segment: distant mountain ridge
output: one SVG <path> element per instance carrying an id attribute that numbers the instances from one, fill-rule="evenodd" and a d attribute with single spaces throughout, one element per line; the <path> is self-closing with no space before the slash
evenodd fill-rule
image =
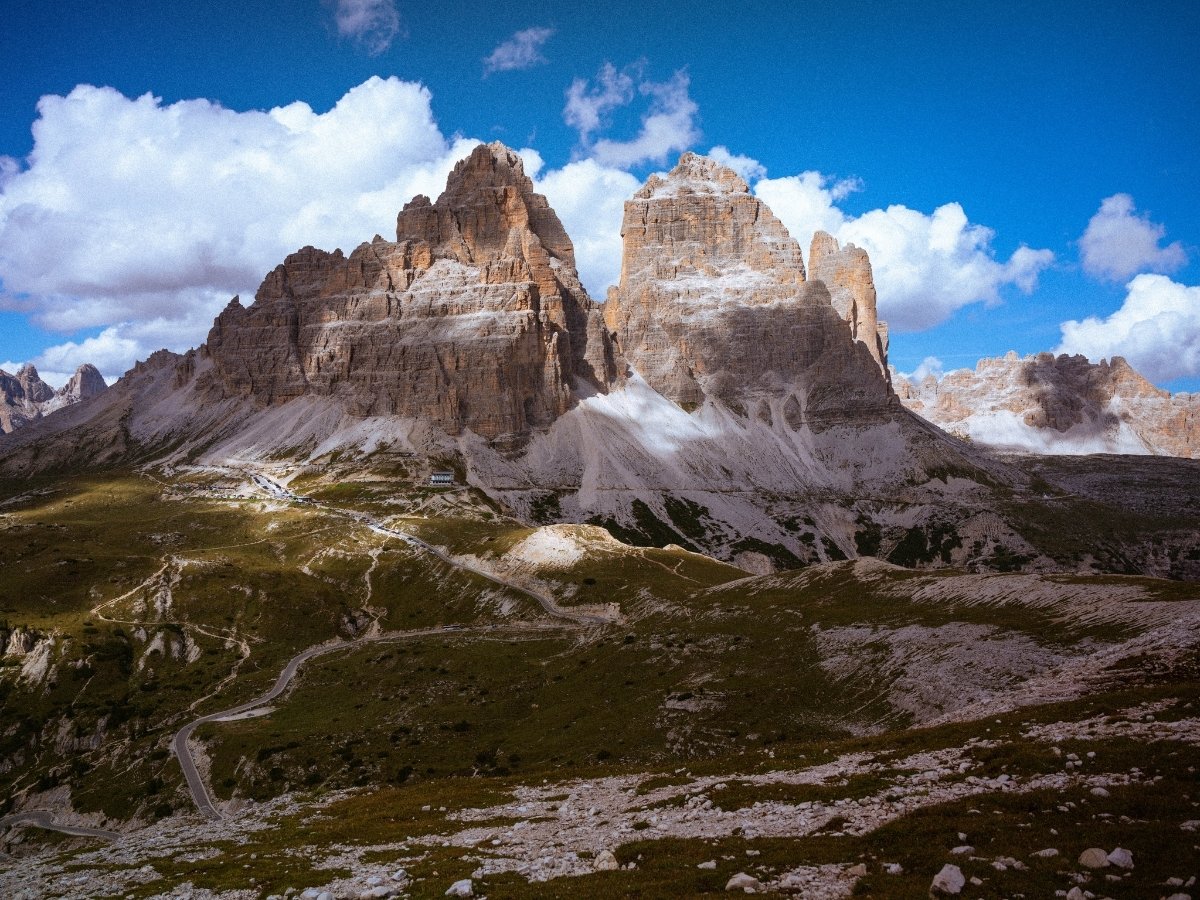
<path id="1" fill-rule="evenodd" d="M 108 388 L 102 374 L 91 364 L 81 365 L 63 387 L 57 391 L 43 381 L 33 364 L 26 364 L 19 369 L 15 376 L 0 370 L 0 432 L 11 432 L 68 405 L 95 397 Z"/>
<path id="2" fill-rule="evenodd" d="M 1154 386 L 1119 356 L 1093 364 L 1084 357 L 1041 353 L 1022 358 L 1010 351 L 1005 357 L 981 359 L 975 368 L 947 372 L 940 380 L 932 376 L 919 380 L 895 377 L 896 392 L 905 406 L 952 434 L 997 448 L 1051 454 L 1110 453 L 1169 455 L 1186 458 L 1200 458 L 1200 394 L 1172 394 Z"/>

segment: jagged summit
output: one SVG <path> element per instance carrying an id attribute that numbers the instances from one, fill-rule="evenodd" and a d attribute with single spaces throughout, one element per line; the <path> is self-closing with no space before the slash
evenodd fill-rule
<path id="1" fill-rule="evenodd" d="M 42 403 L 52 399 L 55 393 L 54 389 L 42 380 L 35 366 L 31 363 L 26 363 L 17 370 L 16 377 L 24 392 L 24 398 L 30 403 Z"/>
<path id="2" fill-rule="evenodd" d="M 807 278 L 800 245 L 763 202 L 749 193 L 745 180 L 715 160 L 688 153 L 666 177 L 652 176 L 626 205 L 623 225 L 624 253 L 620 285 L 611 291 L 605 308 L 606 324 L 617 334 L 622 354 L 654 389 L 681 404 L 696 404 L 711 396 L 743 408 L 755 403 L 758 415 L 770 419 L 784 413 L 789 419 L 874 415 L 893 404 L 875 335 L 874 290 L 864 252 L 818 242 L 823 279 Z M 872 341 L 860 352 L 855 328 L 870 329 Z M 835 303 L 832 293 L 857 296 L 841 303 L 847 313 Z M 865 284 L 854 280 L 865 271 Z"/>
<path id="3" fill-rule="evenodd" d="M 677 164 L 667 176 L 651 175 L 645 184 L 634 195 L 634 199 L 647 199 L 678 196 L 691 193 L 712 194 L 750 194 L 749 186 L 736 172 L 714 159 L 691 152 L 684 152 Z"/>
<path id="4" fill-rule="evenodd" d="M 887 375 L 888 327 L 877 317 L 877 299 L 870 262 L 867 252 L 851 243 L 842 249 L 834 237 L 823 231 L 816 231 L 810 245 L 809 278 L 824 282 L 829 291 L 834 308 L 850 327 L 852 337 L 866 347 L 882 371 Z"/>
<path id="5" fill-rule="evenodd" d="M 96 396 L 107 389 L 107 384 L 98 369 L 90 364 L 82 364 L 76 371 L 61 390 L 60 395 L 70 402 L 76 402 Z"/>
<path id="6" fill-rule="evenodd" d="M 34 364 L 26 363 L 19 368 L 15 376 L 0 370 L 0 432 L 7 433 L 31 423 L 56 410 L 95 396 L 103 392 L 108 387 L 99 371 L 90 364 L 82 364 L 61 390 L 56 391 L 42 380 Z"/>
<path id="7" fill-rule="evenodd" d="M 519 248 L 509 244 L 515 237 L 525 255 L 529 255 L 528 236 L 535 236 L 546 253 L 573 267 L 575 263 L 573 246 L 557 216 L 544 196 L 535 192 L 519 155 L 500 142 L 478 146 L 467 158 L 458 162 L 448 178 L 446 188 L 435 203 L 420 194 L 404 207 L 397 218 L 397 241 L 421 240 L 467 264 L 478 264 L 514 255 Z"/>
<path id="8" fill-rule="evenodd" d="M 455 167 L 436 203 L 419 195 L 398 214 L 396 243 L 377 239 L 359 246 L 349 257 L 308 247 L 290 256 L 265 279 L 251 308 L 231 304 L 217 319 L 208 341 L 217 389 L 223 397 L 242 396 L 270 405 L 308 395 L 337 398 L 354 416 L 392 415 L 430 420 L 452 435 L 466 429 L 488 438 L 514 440 L 550 423 L 572 405 L 577 378 L 594 390 L 606 390 L 617 374 L 599 312 L 578 281 L 571 242 L 544 197 L 535 193 L 517 154 L 500 144 L 482 145 Z"/>

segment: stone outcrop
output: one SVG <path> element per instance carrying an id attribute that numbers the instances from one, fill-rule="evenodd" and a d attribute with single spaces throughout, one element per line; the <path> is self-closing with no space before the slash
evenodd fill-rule
<path id="1" fill-rule="evenodd" d="M 861 416 L 871 417 L 894 403 L 881 363 L 886 359 L 877 340 L 873 286 L 865 253 L 852 246 L 843 251 L 827 236 L 815 243 L 821 279 L 807 279 L 800 246 L 736 173 L 711 159 L 687 153 L 665 179 L 653 175 L 626 205 L 622 230 L 624 252 L 620 284 L 610 291 L 604 317 L 625 359 L 656 390 L 687 409 L 711 397 L 755 415 L 772 416 L 764 402 L 770 397 L 789 397 L 785 412 L 794 427 L 801 421 L 820 423 Z"/>
<path id="2" fill-rule="evenodd" d="M 1084 357 L 1043 353 L 1022 358 L 1012 351 L 1003 357 L 981 359 L 974 370 L 964 369 L 947 373 L 939 380 L 931 375 L 919 381 L 896 378 L 896 390 L 905 406 L 947 431 L 986 444 L 1040 452 L 1093 453 L 1148 453 L 1193 458 L 1200 457 L 1200 394 L 1170 394 L 1147 381 L 1120 356 L 1094 365 Z"/>
<path id="3" fill-rule="evenodd" d="M 817 231 L 812 239 L 809 260 L 809 278 L 824 282 L 829 291 L 834 308 L 850 327 L 852 337 L 864 345 L 886 375 L 887 368 L 888 331 L 886 323 L 879 321 L 877 314 L 877 299 L 870 262 L 866 251 L 851 244 L 842 249 L 835 238 L 823 231 Z"/>
<path id="4" fill-rule="evenodd" d="M 252 397 L 263 404 L 282 403 L 305 394 L 338 398 L 354 416 L 390 415 L 429 419 L 451 434 L 467 429 L 490 439 L 517 439 L 552 422 L 573 404 L 576 389 L 605 391 L 618 375 L 611 344 L 599 311 L 578 281 L 572 244 L 544 197 L 535 193 L 518 156 L 499 143 L 479 147 L 456 166 L 436 203 L 418 195 L 398 214 L 396 242 L 377 237 L 347 255 L 305 247 L 268 275 L 248 309 L 235 298 L 215 322 L 206 346 L 213 365 L 214 389 L 224 396 Z"/>
<path id="5" fill-rule="evenodd" d="M 79 402 L 96 396 L 108 388 L 103 377 L 97 368 L 89 363 L 80 366 L 62 389 L 58 395 L 69 403 Z"/>
<path id="6" fill-rule="evenodd" d="M 33 364 L 26 364 L 20 368 L 15 376 L 0 370 L 0 432 L 7 433 L 39 419 L 58 409 L 96 396 L 104 391 L 107 386 L 100 372 L 90 364 L 81 365 L 64 387 L 57 391 L 43 381 Z"/>

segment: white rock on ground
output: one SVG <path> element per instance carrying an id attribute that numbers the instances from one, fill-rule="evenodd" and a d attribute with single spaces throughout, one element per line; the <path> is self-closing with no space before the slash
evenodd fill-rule
<path id="1" fill-rule="evenodd" d="M 1132 852 L 1123 848 L 1117 847 L 1107 855 L 1108 861 L 1113 865 L 1125 869 L 1132 869 L 1134 866 Z"/>
<path id="2" fill-rule="evenodd" d="M 605 849 L 598 854 L 594 862 L 594 869 L 597 871 L 610 871 L 619 869 L 619 864 L 615 856 L 611 850 Z"/>
<path id="3" fill-rule="evenodd" d="M 1083 866 L 1093 869 L 1106 867 L 1109 865 L 1108 854 L 1102 848 L 1093 848 L 1085 849 L 1078 859 L 1078 863 Z"/>
<path id="4" fill-rule="evenodd" d="M 745 873 L 737 873 L 729 879 L 724 890 L 728 891 L 734 891 L 741 890 L 748 893 L 752 893 L 762 890 L 763 886 L 761 882 L 756 878 Z"/>
<path id="5" fill-rule="evenodd" d="M 966 883 L 965 877 L 959 867 L 948 863 L 935 876 L 931 885 L 930 892 L 935 895 L 959 895 Z"/>
<path id="6" fill-rule="evenodd" d="M 454 897 L 472 897 L 474 894 L 472 880 L 468 879 L 463 879 L 452 884 L 449 889 L 445 892 L 445 896 Z"/>

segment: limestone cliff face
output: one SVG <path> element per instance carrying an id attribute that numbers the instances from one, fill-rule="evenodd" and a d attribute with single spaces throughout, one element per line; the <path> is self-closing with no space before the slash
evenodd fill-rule
<path id="1" fill-rule="evenodd" d="M 99 371 L 89 363 L 80 366 L 65 386 L 58 392 L 43 381 L 33 365 L 27 364 L 20 368 L 15 376 L 0 370 L 0 432 L 8 433 L 65 406 L 89 399 L 104 391 L 107 385 Z"/>
<path id="2" fill-rule="evenodd" d="M 466 428 L 488 438 L 514 438 L 549 424 L 572 405 L 576 380 L 604 392 L 617 376 L 612 349 L 599 312 L 578 281 L 571 242 L 543 196 L 535 194 L 518 155 L 498 143 L 480 147 L 456 166 L 436 204 L 419 195 L 399 213 L 395 243 L 378 237 L 345 256 L 308 247 L 290 256 L 265 279 L 249 309 L 235 299 L 217 319 L 207 341 L 217 387 L 224 396 L 250 396 L 269 404 L 312 394 L 339 398 L 353 415 L 393 415 L 430 419 L 452 434 Z"/>
<path id="3" fill-rule="evenodd" d="M 853 338 L 864 345 L 885 374 L 887 373 L 887 347 L 888 335 L 886 323 L 880 322 L 877 316 L 877 299 L 870 262 L 866 251 L 851 244 L 842 249 L 835 238 L 823 231 L 817 231 L 811 242 L 809 262 L 810 279 L 823 281 L 829 291 L 834 308 L 848 324 Z"/>
<path id="4" fill-rule="evenodd" d="M 947 373 L 940 381 L 930 376 L 919 382 L 897 379 L 896 390 L 905 406 L 948 431 L 988 444 L 1046 452 L 1073 453 L 1149 453 L 1194 458 L 1200 457 L 1200 395 L 1170 394 L 1152 385 L 1119 356 L 1093 365 L 1084 357 L 1043 353 L 1022 358 L 1012 351 L 1002 358 L 981 359 L 974 370 L 966 369 Z"/>
<path id="5" fill-rule="evenodd" d="M 666 178 L 653 177 L 625 206 L 623 226 L 624 254 L 620 284 L 610 292 L 604 314 L 625 359 L 653 388 L 681 405 L 697 404 L 711 396 L 756 415 L 770 417 L 767 398 L 789 397 L 784 413 L 790 420 L 818 422 L 873 415 L 894 405 L 876 342 L 858 341 L 824 281 L 807 280 L 799 244 L 738 175 L 713 160 L 688 153 Z M 835 244 L 818 259 L 837 292 L 862 307 L 857 328 L 874 336 L 874 291 L 864 253 L 853 248 L 838 252 Z"/>

